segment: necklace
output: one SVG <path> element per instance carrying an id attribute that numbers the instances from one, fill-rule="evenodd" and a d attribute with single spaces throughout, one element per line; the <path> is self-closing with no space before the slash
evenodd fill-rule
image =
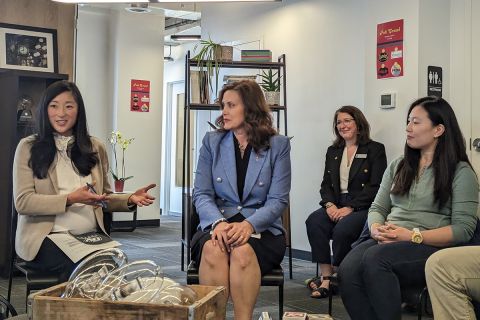
<path id="1" fill-rule="evenodd" d="M 248 145 L 248 142 L 244 144 L 243 145 L 239 143 L 238 145 L 239 151 L 240 149 L 241 158 L 243 158 L 245 151 Z"/>
<path id="2" fill-rule="evenodd" d="M 424 165 L 420 170 L 418 174 L 418 178 L 420 179 L 423 175 L 428 167 L 428 165 Z"/>

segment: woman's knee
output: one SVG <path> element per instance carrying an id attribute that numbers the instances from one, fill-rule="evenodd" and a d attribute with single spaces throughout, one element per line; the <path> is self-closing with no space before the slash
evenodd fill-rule
<path id="1" fill-rule="evenodd" d="M 244 244 L 244 245 L 237 247 L 236 247 L 231 251 L 230 256 L 230 265 L 234 265 L 239 267 L 243 269 L 246 268 L 252 264 L 257 262 L 257 258 L 253 249 L 249 244 Z"/>
<path id="2" fill-rule="evenodd" d="M 209 267 L 213 268 L 214 267 L 223 261 L 228 263 L 228 256 L 226 252 L 221 251 L 220 247 L 218 245 L 214 246 L 212 241 L 210 240 L 204 244 L 202 251 L 202 263 L 206 263 Z"/>

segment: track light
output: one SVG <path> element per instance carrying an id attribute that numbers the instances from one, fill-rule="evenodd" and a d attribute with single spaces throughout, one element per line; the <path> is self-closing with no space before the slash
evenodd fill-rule
<path id="1" fill-rule="evenodd" d="M 171 40 L 178 41 L 196 41 L 201 39 L 201 36 L 199 35 L 185 35 L 179 34 L 181 35 L 171 35 Z"/>

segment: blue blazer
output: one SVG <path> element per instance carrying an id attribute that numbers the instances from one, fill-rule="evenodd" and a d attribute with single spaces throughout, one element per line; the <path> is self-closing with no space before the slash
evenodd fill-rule
<path id="1" fill-rule="evenodd" d="M 240 201 L 237 188 L 236 164 L 233 137 L 233 131 L 225 132 L 209 132 L 204 137 L 196 170 L 193 197 L 193 201 L 200 218 L 200 229 L 205 230 L 210 228 L 211 224 L 219 219 L 232 217 L 240 212 L 254 228 L 256 233 L 268 230 L 275 235 L 284 232 L 281 219 L 284 210 L 288 204 L 291 181 L 290 146 L 289 138 L 278 135 L 270 137 L 270 148 L 256 152 L 252 149 L 249 160 L 243 193 L 243 201 Z"/>

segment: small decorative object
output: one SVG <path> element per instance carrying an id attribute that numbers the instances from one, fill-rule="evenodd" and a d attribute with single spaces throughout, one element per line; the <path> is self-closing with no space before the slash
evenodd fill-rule
<path id="1" fill-rule="evenodd" d="M 307 313 L 299 312 L 285 312 L 282 319 L 285 320 L 303 320 L 307 319 Z"/>
<path id="2" fill-rule="evenodd" d="M 200 75 L 204 74 L 203 73 L 204 69 L 206 69 L 208 76 L 211 77 L 215 74 L 215 94 L 218 90 L 218 78 L 220 67 L 220 62 L 228 62 L 232 61 L 233 57 L 233 46 L 222 46 L 221 44 L 213 42 L 210 38 L 207 40 L 200 40 L 199 44 L 203 46 L 199 51 L 193 58 L 194 60 L 199 61 L 197 65 L 200 71 Z M 195 53 L 197 51 L 198 43 L 194 49 Z M 211 86 L 211 80 L 209 82 L 210 89 L 214 90 Z"/>
<path id="3" fill-rule="evenodd" d="M 0 68 L 14 69 L 34 71 L 51 72 L 58 72 L 57 33 L 56 29 L 50 29 L 10 24 L 0 23 Z"/>
<path id="4" fill-rule="evenodd" d="M 260 86 L 264 89 L 265 99 L 269 105 L 279 105 L 280 101 L 280 76 L 278 75 L 278 71 L 274 71 L 271 69 L 263 70 L 261 75 L 260 73 L 261 81 Z"/>
<path id="5" fill-rule="evenodd" d="M 125 171 L 125 153 L 128 147 L 132 142 L 134 138 L 127 139 L 122 136 L 121 132 L 117 131 L 112 131 L 110 139 L 110 143 L 112 147 L 113 155 L 114 157 L 115 169 L 110 168 L 110 171 L 114 180 L 115 192 L 123 192 L 124 186 L 124 182 L 129 179 L 134 177 L 132 176 L 127 176 L 126 178 Z M 122 161 L 120 174 L 119 176 L 118 167 L 117 146 L 118 144 L 122 151 L 122 157 L 121 161 Z"/>
<path id="6" fill-rule="evenodd" d="M 269 50 L 241 50 L 241 61 L 250 62 L 271 62 L 272 60 L 272 52 Z"/>
<path id="7" fill-rule="evenodd" d="M 33 108 L 33 100 L 30 96 L 26 95 L 22 95 L 18 100 L 17 105 L 17 122 L 20 123 L 28 123 L 32 121 L 33 119 L 32 106 Z"/>

